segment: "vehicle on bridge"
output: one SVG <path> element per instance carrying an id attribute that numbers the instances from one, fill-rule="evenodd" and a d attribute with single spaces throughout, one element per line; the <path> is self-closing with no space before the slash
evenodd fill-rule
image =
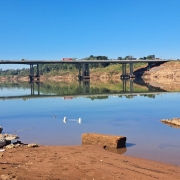
<path id="1" fill-rule="evenodd" d="M 62 58 L 62 61 L 73 61 L 77 59 L 78 58 Z"/>

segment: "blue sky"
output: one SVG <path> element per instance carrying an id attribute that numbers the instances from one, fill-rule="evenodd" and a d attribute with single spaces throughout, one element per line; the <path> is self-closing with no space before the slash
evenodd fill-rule
<path id="1" fill-rule="evenodd" d="M 71 57 L 82 58 L 91 55 L 105 55 L 111 58 L 116 58 L 120 56 L 132 55 L 136 57 L 146 56 L 150 54 L 154 54 L 158 57 L 163 58 L 171 58 L 176 59 L 180 58 L 180 0 L 92 0 L 28 0 L 0 0 L 0 60 L 21 60 L 22 58 L 32 60 L 59 60 L 64 57 Z M 4 64 L 3 68 L 7 67 Z"/>

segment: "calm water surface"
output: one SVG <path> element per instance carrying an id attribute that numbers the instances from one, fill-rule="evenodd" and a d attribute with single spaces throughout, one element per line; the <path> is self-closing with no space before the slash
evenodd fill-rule
<path id="1" fill-rule="evenodd" d="M 4 133 L 13 133 L 17 134 L 22 142 L 29 143 L 33 142 L 45 145 L 81 145 L 81 136 L 83 133 L 90 132 L 117 135 L 122 135 L 127 137 L 127 148 L 125 154 L 169 163 L 173 164 L 180 165 L 180 129 L 174 128 L 160 122 L 161 119 L 180 117 L 179 103 L 180 97 L 180 93 L 171 93 L 151 87 L 145 85 L 135 84 L 131 88 L 128 81 L 125 89 L 122 83 L 98 84 L 100 85 L 86 84 L 80 84 L 56 83 L 52 84 L 44 83 L 39 86 L 26 83 L 0 83 L 0 124 L 4 129 Z M 148 90 L 153 90 L 154 94 L 149 94 Z M 67 117 L 67 123 L 63 122 L 64 117 Z M 78 118 L 82 119 L 82 123 L 78 123 Z"/>

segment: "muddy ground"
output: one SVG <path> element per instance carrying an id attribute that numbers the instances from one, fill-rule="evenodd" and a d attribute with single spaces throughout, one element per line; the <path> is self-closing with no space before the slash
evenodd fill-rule
<path id="1" fill-rule="evenodd" d="M 120 179 L 124 180 L 137 179 L 147 179 L 145 180 L 154 179 L 170 180 L 176 179 L 180 179 L 180 166 L 171 165 L 154 161 L 131 157 L 110 152 L 107 151 L 100 146 L 84 145 L 86 146 L 42 146 L 34 148 L 27 148 L 23 147 L 12 149 L 7 150 L 3 153 L 0 153 L 0 179 L 29 179 L 58 180 L 56 179 L 65 180 L 91 180 L 104 179 L 113 180 Z"/>

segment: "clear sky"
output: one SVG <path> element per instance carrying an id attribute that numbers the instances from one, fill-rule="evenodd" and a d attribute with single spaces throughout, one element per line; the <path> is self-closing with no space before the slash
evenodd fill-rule
<path id="1" fill-rule="evenodd" d="M 154 54 L 158 57 L 163 58 L 171 58 L 176 59 L 180 58 L 180 0 L 0 0 L 0 60 L 21 60 L 22 58 L 32 60 L 59 60 L 64 57 L 71 57 L 82 58 L 91 55 L 105 55 L 111 58 L 123 57 L 127 55 L 131 55 L 135 57 L 140 57 Z"/>

